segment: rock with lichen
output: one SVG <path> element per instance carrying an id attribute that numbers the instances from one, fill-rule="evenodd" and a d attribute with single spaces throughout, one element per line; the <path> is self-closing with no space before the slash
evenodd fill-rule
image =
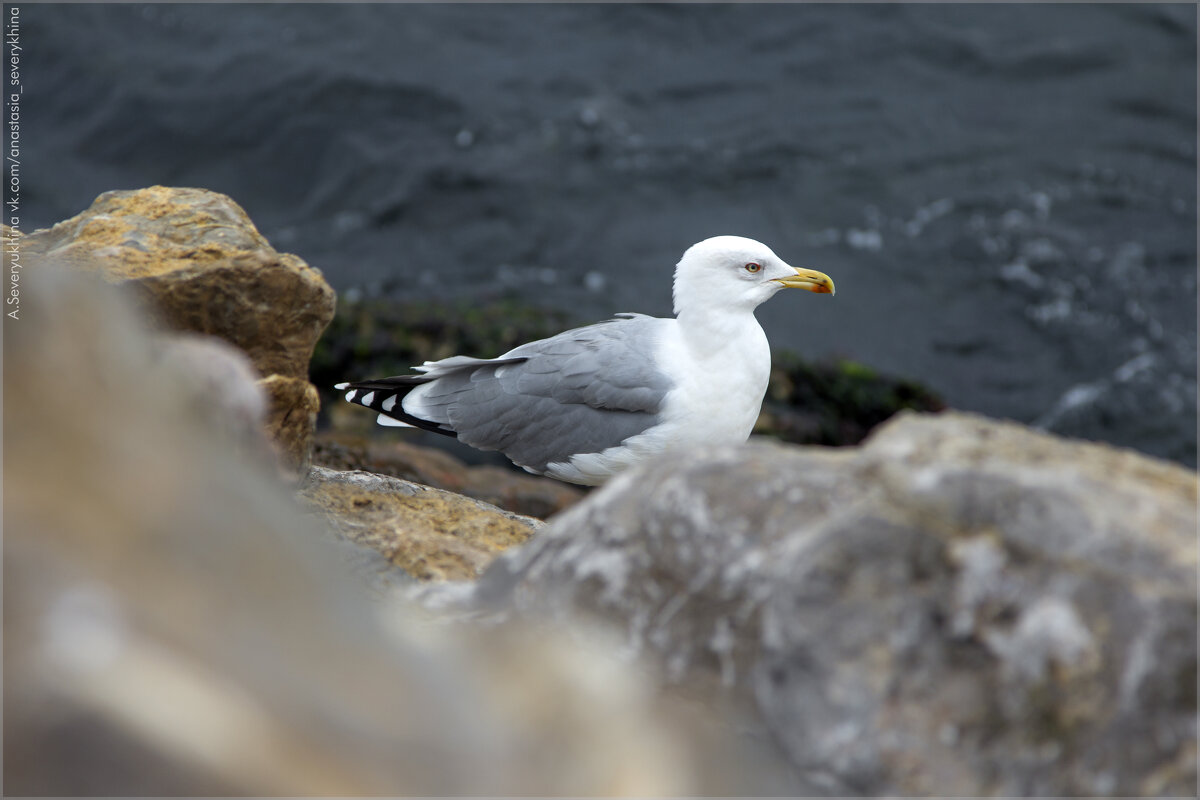
<path id="1" fill-rule="evenodd" d="M 343 431 L 327 430 L 316 433 L 313 464 L 341 471 L 359 470 L 398 478 L 468 496 L 518 514 L 544 519 L 572 505 L 586 494 L 581 488 L 552 479 L 528 474 L 506 467 L 487 465 L 469 466 L 451 454 L 439 449 L 418 446 L 389 437 L 357 435 Z"/>
<path id="2" fill-rule="evenodd" d="M 268 400 L 268 415 L 263 428 L 272 441 L 284 464 L 293 467 L 298 475 L 310 463 L 317 417 L 320 406 L 319 394 L 313 385 L 304 379 L 274 374 L 260 380 L 259 384 Z"/>
<path id="3" fill-rule="evenodd" d="M 900 415 L 857 448 L 791 448 L 763 442 L 704 450 L 634 468 L 554 519 L 533 542 L 500 558 L 481 579 L 474 598 L 506 613 L 602 618 L 615 624 L 632 652 L 654 653 L 671 684 L 720 686 L 756 711 L 760 725 L 782 746 L 806 783 L 825 795 L 1186 795 L 1196 784 L 1197 474 L 1182 467 L 1104 445 L 1073 441 L 968 414 Z"/>
<path id="4" fill-rule="evenodd" d="M 322 515 L 329 526 L 356 544 L 378 551 L 393 565 L 420 580 L 464 580 L 476 578 L 499 553 L 530 538 L 543 523 L 458 494 L 388 476 L 358 471 L 337 471 L 313 465 L 305 479 L 299 494 L 308 506 Z"/>
<path id="5" fill-rule="evenodd" d="M 334 314 L 335 295 L 320 273 L 296 256 L 275 251 L 238 205 L 225 195 L 201 189 L 154 186 L 143 190 L 106 192 L 81 214 L 22 238 L 22 252 L 31 262 L 48 261 L 86 271 L 136 290 L 166 327 L 216 336 L 246 352 L 263 382 L 268 399 L 267 427 L 288 466 L 301 471 L 307 462 L 319 399 L 308 382 L 308 366 L 315 344 Z"/>

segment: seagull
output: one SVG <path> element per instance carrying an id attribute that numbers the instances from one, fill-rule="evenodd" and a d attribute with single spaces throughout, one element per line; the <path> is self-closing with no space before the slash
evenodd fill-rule
<path id="1" fill-rule="evenodd" d="M 599 485 L 630 466 L 677 447 L 701 443 L 720 444 L 746 442 L 757 419 L 767 387 L 771 364 L 769 343 L 753 311 L 784 287 L 834 295 L 833 279 L 819 271 L 789 266 L 763 243 L 739 236 L 715 236 L 689 247 L 676 266 L 673 285 L 674 319 L 631 313 L 524 344 L 494 359 L 452 356 L 414 368 L 414 374 L 337 384 L 347 400 L 377 412 L 380 425 L 419 428 L 454 437 L 479 450 L 498 451 L 529 472 L 583 485 Z"/>

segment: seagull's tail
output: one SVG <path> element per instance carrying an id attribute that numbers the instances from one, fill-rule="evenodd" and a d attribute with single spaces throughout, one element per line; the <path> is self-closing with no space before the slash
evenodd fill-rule
<path id="1" fill-rule="evenodd" d="M 404 375 L 372 380 L 338 383 L 334 388 L 345 391 L 345 400 L 379 412 L 377 422 L 384 426 L 414 427 L 457 438 L 457 433 L 446 425 L 411 415 L 403 409 L 403 398 L 416 387 L 434 381 L 436 377 L 428 375 Z"/>

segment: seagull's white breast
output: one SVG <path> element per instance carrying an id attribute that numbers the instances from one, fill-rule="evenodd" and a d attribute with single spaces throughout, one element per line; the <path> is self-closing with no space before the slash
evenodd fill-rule
<path id="1" fill-rule="evenodd" d="M 745 442 L 758 418 L 770 373 L 770 351 L 766 336 L 751 313 L 733 316 L 713 330 L 687 330 L 678 319 L 664 319 L 656 345 L 655 361 L 675 385 L 665 397 L 659 424 L 601 453 L 576 454 L 567 461 L 548 464 L 545 474 L 574 482 L 596 484 L 634 464 L 675 447 L 706 443 L 721 444 Z"/>
<path id="2" fill-rule="evenodd" d="M 766 336 L 752 314 L 744 314 L 731 325 L 722 326 L 723 330 L 705 338 L 697 336 L 677 321 L 660 343 L 658 361 L 675 383 L 675 388 L 666 396 L 662 424 L 674 444 L 709 443 L 740 443 L 746 441 L 759 415 L 770 372 L 770 350 Z"/>

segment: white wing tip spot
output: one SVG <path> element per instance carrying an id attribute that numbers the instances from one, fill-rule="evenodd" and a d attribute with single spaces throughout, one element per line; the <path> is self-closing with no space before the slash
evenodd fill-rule
<path id="1" fill-rule="evenodd" d="M 333 387 L 338 390 L 345 390 L 349 386 L 349 382 L 343 382 L 338 384 Z"/>
<path id="2" fill-rule="evenodd" d="M 349 402 L 354 402 L 356 396 L 359 390 L 351 390 L 345 394 L 345 400 Z"/>
<path id="3" fill-rule="evenodd" d="M 376 392 L 372 391 L 363 396 L 359 402 L 365 406 L 370 406 L 374 398 L 375 393 Z"/>
<path id="4" fill-rule="evenodd" d="M 396 404 L 397 399 L 398 395 L 393 395 L 388 398 L 384 400 L 381 406 L 382 410 L 386 412 L 391 412 Z"/>

